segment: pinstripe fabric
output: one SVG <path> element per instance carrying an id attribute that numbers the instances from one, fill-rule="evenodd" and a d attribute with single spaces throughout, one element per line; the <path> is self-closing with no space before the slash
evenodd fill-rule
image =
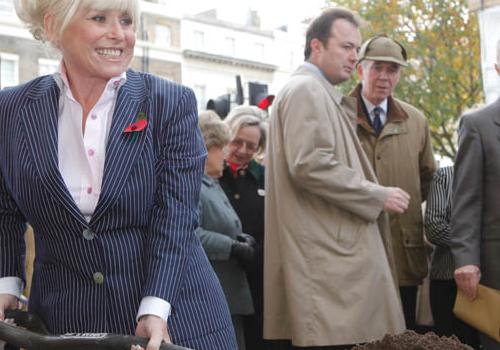
<path id="1" fill-rule="evenodd" d="M 449 245 L 451 232 L 451 198 L 452 192 L 453 170 L 453 166 L 449 166 L 438 169 L 431 184 L 427 200 L 425 216 L 425 232 L 426 236 L 431 243 L 435 245 L 435 249 L 433 253 L 430 274 L 430 278 L 434 280 L 442 280 L 453 279 L 454 275 L 454 262 Z"/>
<path id="2" fill-rule="evenodd" d="M 40 314 L 53 333 L 74 332 L 102 332 L 133 333 L 135 329 L 135 316 L 142 296 L 155 296 L 169 301 L 172 305 L 169 328 L 174 343 L 198 349 L 237 349 L 227 305 L 219 283 L 194 232 L 197 225 L 197 206 L 206 152 L 197 127 L 197 113 L 194 95 L 190 89 L 144 74 L 128 70 L 126 84 L 120 89 L 107 146 L 101 195 L 91 221 L 87 224 L 68 191 L 58 170 L 57 147 L 58 87 L 51 76 L 38 78 L 24 85 L 0 92 L 0 276 L 22 276 L 22 263 L 19 259 L 25 222 L 29 222 L 35 229 L 37 253 L 29 308 Z M 148 126 L 133 139 L 122 131 L 133 122 L 140 111 L 148 115 Z M 104 284 L 96 284 L 92 276 L 97 272 L 104 274 Z M 94 239 L 86 239 L 82 234 L 87 228 L 96 234 Z"/>

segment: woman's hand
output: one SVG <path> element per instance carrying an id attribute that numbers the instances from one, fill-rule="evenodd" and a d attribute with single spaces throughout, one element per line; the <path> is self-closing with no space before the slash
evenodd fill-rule
<path id="1" fill-rule="evenodd" d="M 0 294 L 0 321 L 5 321 L 5 310 L 18 308 L 18 300 L 16 296 L 9 294 Z"/>
<path id="2" fill-rule="evenodd" d="M 149 340 L 146 350 L 158 350 L 162 342 L 171 343 L 171 340 L 169 335 L 166 321 L 159 317 L 154 315 L 145 315 L 140 318 L 136 330 L 136 336 L 147 337 Z M 142 347 L 133 345 L 131 350 L 138 350 L 142 349 Z"/>

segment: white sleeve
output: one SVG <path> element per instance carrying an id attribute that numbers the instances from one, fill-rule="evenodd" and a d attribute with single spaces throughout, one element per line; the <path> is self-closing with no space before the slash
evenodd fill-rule
<path id="1" fill-rule="evenodd" d="M 21 296 L 24 288 L 23 283 L 21 279 L 17 277 L 2 277 L 4 278 L 0 278 L 0 294 L 8 294 L 16 296 L 19 299 Z"/>
<path id="2" fill-rule="evenodd" d="M 154 315 L 159 317 L 167 321 L 170 314 L 171 306 L 168 302 L 160 298 L 152 296 L 145 296 L 141 301 L 136 320 L 138 321 L 141 316 L 148 315 Z"/>

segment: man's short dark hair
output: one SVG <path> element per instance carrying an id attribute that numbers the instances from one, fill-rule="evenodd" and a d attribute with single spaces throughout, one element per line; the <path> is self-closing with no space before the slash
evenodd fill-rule
<path id="1" fill-rule="evenodd" d="M 345 8 L 332 8 L 326 10 L 319 16 L 313 20 L 308 29 L 306 35 L 305 51 L 304 52 L 305 60 L 309 59 L 311 52 L 311 41 L 316 38 L 326 47 L 331 34 L 330 32 L 332 24 L 337 20 L 343 19 L 358 27 L 361 25 L 361 20 L 357 14 Z"/>

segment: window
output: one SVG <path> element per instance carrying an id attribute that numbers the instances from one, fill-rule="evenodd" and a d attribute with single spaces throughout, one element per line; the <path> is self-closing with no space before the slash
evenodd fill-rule
<path id="1" fill-rule="evenodd" d="M 52 74 L 52 73 L 56 72 L 59 68 L 59 61 L 57 60 L 40 58 L 38 61 L 38 72 L 39 76 Z"/>
<path id="2" fill-rule="evenodd" d="M 0 53 L 0 88 L 2 88 L 10 86 L 14 86 L 19 84 L 19 56 L 17 55 L 4 53 Z"/>
<path id="3" fill-rule="evenodd" d="M 234 56 L 235 54 L 235 39 L 231 37 L 226 37 L 225 40 L 225 53 L 230 56 Z"/>
<path id="4" fill-rule="evenodd" d="M 258 60 L 264 60 L 265 58 L 265 51 L 264 44 L 262 43 L 256 43 L 254 47 L 255 53 L 255 58 Z"/>
<path id="5" fill-rule="evenodd" d="M 200 50 L 204 48 L 204 33 L 201 31 L 194 31 L 194 45 L 196 49 Z"/>
<path id="6" fill-rule="evenodd" d="M 158 45 L 170 47 L 172 43 L 172 34 L 171 29 L 170 27 L 165 25 L 158 24 L 156 25 L 155 26 L 155 44 L 159 44 Z"/>

